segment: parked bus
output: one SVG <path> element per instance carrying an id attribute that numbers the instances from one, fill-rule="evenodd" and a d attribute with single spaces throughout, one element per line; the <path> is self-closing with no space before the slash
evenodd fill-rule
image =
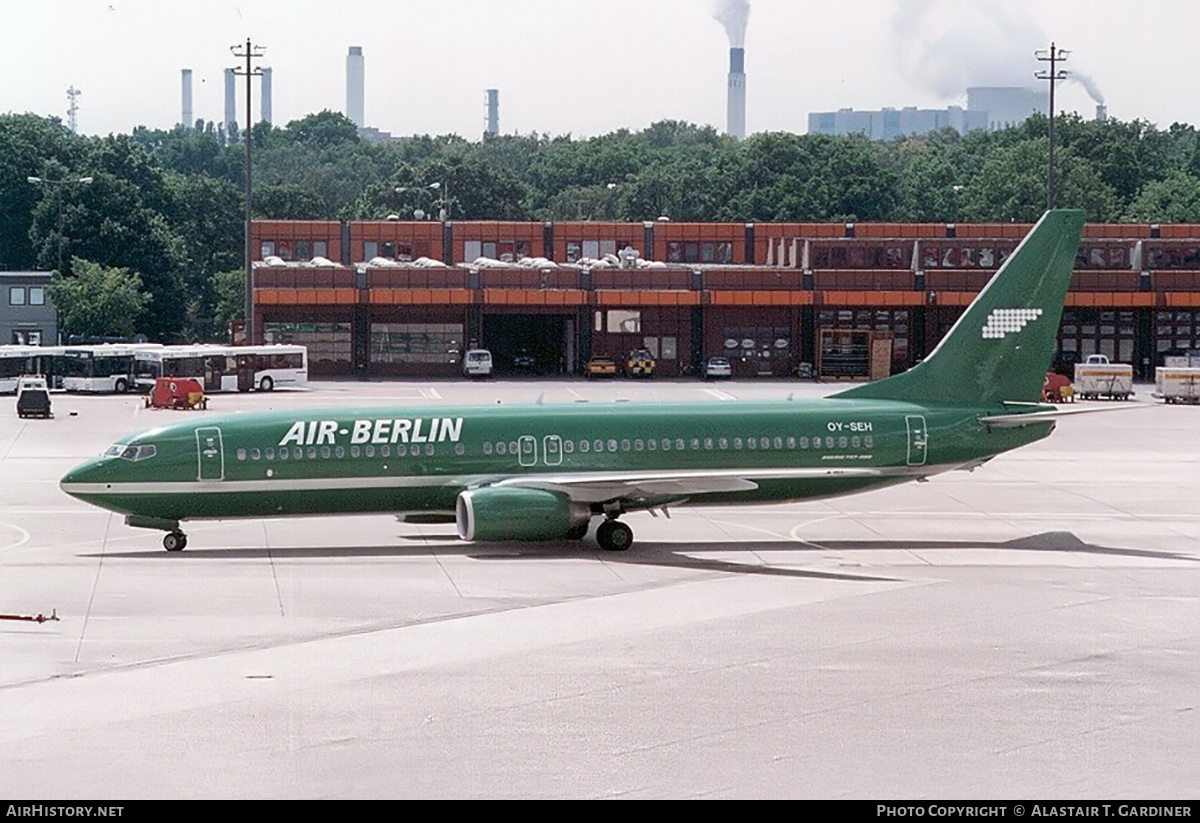
<path id="1" fill-rule="evenodd" d="M 63 353 L 62 347 L 48 347 L 13 345 L 0 345 L 0 393 L 16 393 L 18 384 L 18 378 L 23 375 L 41 375 L 50 378 L 54 372 L 53 359 Z"/>
<path id="2" fill-rule="evenodd" d="M 99 344 L 63 347 L 58 361 L 61 365 L 62 387 L 68 391 L 101 393 L 106 392 L 124 393 L 138 388 L 135 373 L 135 358 L 139 352 L 152 351 L 163 348 L 158 344 Z"/>
<path id="3" fill-rule="evenodd" d="M 270 391 L 277 387 L 299 387 L 307 384 L 307 348 L 299 345 L 227 346 L 219 345 L 196 345 L 192 346 L 167 346 L 136 353 L 135 373 L 139 387 L 148 390 L 158 377 L 189 377 L 199 380 L 207 393 L 230 391 Z"/>

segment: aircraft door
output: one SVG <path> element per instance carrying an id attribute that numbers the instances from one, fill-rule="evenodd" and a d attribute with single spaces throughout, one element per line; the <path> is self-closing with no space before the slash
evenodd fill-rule
<path id="1" fill-rule="evenodd" d="M 198 480 L 203 481 L 223 480 L 224 474 L 224 463 L 222 438 L 220 429 L 215 427 L 201 427 L 195 431 L 198 454 Z"/>
<path id="2" fill-rule="evenodd" d="M 927 457 L 928 434 L 924 415 L 906 415 L 907 435 L 907 465 L 912 466 L 920 466 L 925 465 Z"/>
<path id="3" fill-rule="evenodd" d="M 543 459 L 545 464 L 549 466 L 556 466 L 561 464 L 562 460 L 562 442 L 560 436 L 556 435 L 551 435 L 543 437 Z"/>
<path id="4" fill-rule="evenodd" d="M 521 466 L 528 467 L 534 466 L 537 461 L 537 440 L 532 436 L 527 435 L 520 437 L 518 442 L 519 458 L 519 462 Z"/>

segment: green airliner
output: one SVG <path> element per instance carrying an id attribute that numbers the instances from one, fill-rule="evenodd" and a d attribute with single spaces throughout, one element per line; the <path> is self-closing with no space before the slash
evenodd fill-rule
<path id="1" fill-rule="evenodd" d="M 632 530 L 618 518 L 627 513 L 689 505 L 758 504 L 837 496 L 919 479 L 949 470 L 973 469 L 996 455 L 1048 436 L 1055 424 L 1056 409 L 1038 404 L 1084 222 L 1081 211 L 1048 211 L 926 360 L 909 371 L 814 401 L 762 403 L 592 404 L 303 411 L 210 416 L 164 425 L 126 437 L 61 479 L 62 490 L 78 499 L 125 515 L 127 525 L 163 530 L 166 550 L 182 550 L 188 541 L 179 524 L 186 520 L 387 512 L 413 523 L 456 522 L 459 536 L 470 541 L 582 539 L 597 518 L 596 542 L 606 550 L 626 550 L 633 542 Z"/>

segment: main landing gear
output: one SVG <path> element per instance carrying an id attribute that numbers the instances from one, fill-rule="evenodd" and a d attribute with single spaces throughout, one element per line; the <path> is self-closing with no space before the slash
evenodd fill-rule
<path id="1" fill-rule="evenodd" d="M 182 531 L 174 530 L 166 534 L 163 538 L 163 547 L 169 552 L 176 552 L 181 551 L 187 546 L 187 536 Z"/>
<path id="2" fill-rule="evenodd" d="M 624 551 L 629 549 L 633 542 L 633 532 L 629 526 L 615 519 L 607 519 L 597 528 L 596 539 L 601 549 L 608 551 Z"/>

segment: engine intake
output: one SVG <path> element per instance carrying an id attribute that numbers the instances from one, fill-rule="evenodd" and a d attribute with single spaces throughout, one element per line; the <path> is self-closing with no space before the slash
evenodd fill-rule
<path id="1" fill-rule="evenodd" d="M 585 505 L 571 502 L 564 494 L 537 489 L 490 487 L 462 492 L 456 502 L 456 526 L 459 537 L 468 541 L 529 541 L 566 539 L 573 529 L 587 523 L 591 514 Z"/>

